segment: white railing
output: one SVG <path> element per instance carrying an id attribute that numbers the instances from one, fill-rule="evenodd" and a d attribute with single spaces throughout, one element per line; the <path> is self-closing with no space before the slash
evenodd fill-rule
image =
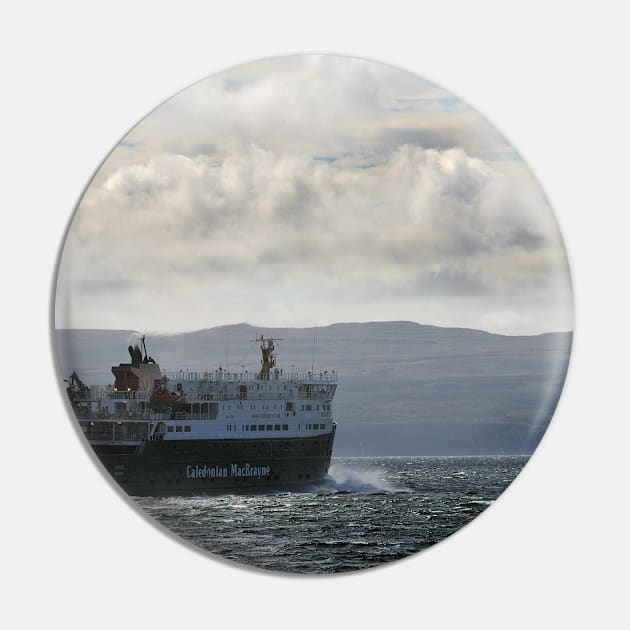
<path id="1" fill-rule="evenodd" d="M 272 370 L 269 379 L 260 379 L 256 373 L 246 371 L 237 373 L 224 371 L 203 372 L 199 371 L 180 370 L 176 372 L 166 371 L 161 373 L 170 381 L 183 382 L 198 381 L 243 383 L 244 384 L 251 382 L 262 383 L 277 381 L 292 382 L 316 382 L 335 383 L 337 380 L 337 373 L 335 370 L 331 371 L 315 372 L 290 372 L 285 373 L 281 370 Z"/>
<path id="2" fill-rule="evenodd" d="M 150 399 L 152 392 L 143 390 L 131 391 L 117 391 L 108 389 L 103 391 L 103 397 L 112 400 L 135 400 L 146 401 Z"/>
<path id="3" fill-rule="evenodd" d="M 146 411 L 142 412 L 136 411 L 126 411 L 122 410 L 115 412 L 108 412 L 105 410 L 93 410 L 87 412 L 83 415 L 77 417 L 79 421 L 84 421 L 117 422 L 154 422 L 170 420 L 172 413 L 163 413 L 156 411 Z"/>

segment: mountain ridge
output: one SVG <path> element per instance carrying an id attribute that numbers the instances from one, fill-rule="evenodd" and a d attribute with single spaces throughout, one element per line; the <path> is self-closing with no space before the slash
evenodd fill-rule
<path id="1" fill-rule="evenodd" d="M 322 330 L 328 328 L 348 326 L 364 326 L 386 324 L 410 325 L 426 329 L 466 331 L 501 337 L 536 337 L 553 334 L 573 334 L 573 330 L 554 330 L 528 335 L 509 335 L 480 329 L 457 326 L 442 326 L 431 324 L 425 324 L 408 320 L 372 320 L 363 322 L 337 322 L 325 325 L 301 327 L 297 326 L 268 326 L 256 325 L 245 322 L 241 322 L 234 324 L 222 324 L 215 326 L 186 331 L 168 332 L 146 331 L 146 335 L 163 336 L 171 336 L 184 335 L 222 329 L 231 329 L 245 327 L 258 331 L 271 330 Z M 54 328 L 55 331 L 127 332 L 140 332 L 139 330 L 129 329 L 85 328 Z"/>
<path id="2" fill-rule="evenodd" d="M 529 336 L 504 336 L 473 329 L 436 327 L 412 322 L 391 321 L 387 322 L 340 323 L 314 328 L 260 328 L 242 323 L 188 332 L 147 336 L 148 351 L 165 371 L 218 369 L 255 372 L 259 367 L 258 347 L 254 342 L 256 330 L 283 339 L 277 343 L 278 367 L 287 371 L 338 370 L 339 384 L 334 403 L 335 417 L 339 420 L 335 455 L 459 454 L 514 454 L 532 451 L 544 433 L 562 390 L 572 344 L 572 332 L 552 332 Z M 66 376 L 75 370 L 86 383 L 112 383 L 111 366 L 128 360 L 126 349 L 136 331 L 99 329 L 61 329 L 54 332 L 60 375 Z"/>

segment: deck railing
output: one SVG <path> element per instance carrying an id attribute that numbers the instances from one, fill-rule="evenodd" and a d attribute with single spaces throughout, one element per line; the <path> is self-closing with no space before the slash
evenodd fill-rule
<path id="1" fill-rule="evenodd" d="M 337 382 L 337 373 L 335 370 L 331 371 L 309 372 L 284 372 L 281 370 L 272 370 L 269 379 L 262 379 L 258 378 L 258 373 L 250 372 L 246 371 L 237 373 L 225 371 L 197 371 L 181 370 L 176 372 L 170 371 L 165 371 L 161 373 L 171 381 L 181 382 L 200 381 L 241 383 L 246 384 L 251 382 L 260 383 L 264 383 L 277 381 L 290 382 L 300 382 L 333 383 Z"/>

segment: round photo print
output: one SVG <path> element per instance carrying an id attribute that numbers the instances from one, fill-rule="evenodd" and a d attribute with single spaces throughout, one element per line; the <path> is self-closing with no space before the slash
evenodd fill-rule
<path id="1" fill-rule="evenodd" d="M 381 565 L 425 549 L 460 529 L 491 505 L 521 471 L 544 434 L 560 396 L 570 356 L 573 323 L 571 279 L 561 235 L 545 194 L 514 146 L 470 105 L 445 89 L 411 73 L 374 61 L 331 55 L 295 55 L 248 63 L 202 80 L 165 101 L 123 137 L 99 167 L 76 208 L 61 251 L 56 282 L 54 334 L 58 374 L 73 425 L 104 477 L 154 520 L 197 548 L 249 566 L 290 573 L 340 573 Z"/>

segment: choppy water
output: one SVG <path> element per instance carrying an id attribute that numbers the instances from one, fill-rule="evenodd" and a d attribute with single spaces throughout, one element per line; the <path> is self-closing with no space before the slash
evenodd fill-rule
<path id="1" fill-rule="evenodd" d="M 493 502 L 518 474 L 526 462 L 528 457 L 499 456 L 495 457 L 432 457 L 334 458 L 328 478 L 319 484 L 298 492 L 182 498 L 136 498 L 137 503 L 152 516 L 181 537 L 208 551 L 239 562 L 271 570 L 299 573 L 332 573 L 371 567 L 407 556 L 440 541 L 469 522 Z"/>

